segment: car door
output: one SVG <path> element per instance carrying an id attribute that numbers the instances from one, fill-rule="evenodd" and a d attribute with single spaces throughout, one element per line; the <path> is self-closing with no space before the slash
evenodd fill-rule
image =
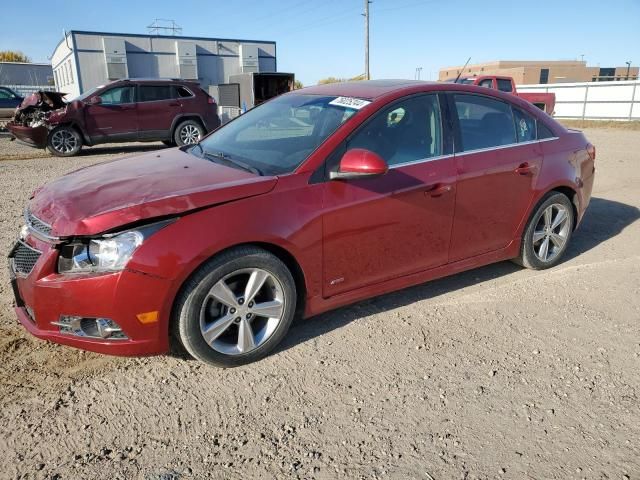
<path id="1" fill-rule="evenodd" d="M 459 260 L 506 247 L 514 238 L 519 224 L 528 210 L 533 194 L 533 190 L 543 159 L 542 147 L 535 140 L 535 127 L 529 126 L 534 120 L 519 110 L 514 120 L 514 111 L 509 103 L 484 95 L 455 93 L 449 96 L 451 110 L 458 127 L 456 139 L 457 192 L 449 261 Z M 516 119 L 519 129 L 516 133 Z"/>
<path id="2" fill-rule="evenodd" d="M 135 85 L 121 85 L 109 88 L 95 95 L 100 98 L 100 103 L 93 103 L 90 96 L 84 104 L 85 114 L 85 127 L 93 142 L 114 141 L 133 141 L 137 139 L 137 131 L 138 125 L 135 98 Z"/>
<path id="3" fill-rule="evenodd" d="M 442 128 L 442 117 L 438 94 L 429 94 L 409 97 L 399 101 L 378 113 L 357 130 L 333 156 L 329 169 L 334 169 L 342 154 L 352 148 L 364 148 L 379 154 L 389 164 L 389 171 L 384 175 L 374 178 L 327 181 L 324 189 L 323 244 L 323 293 L 326 297 L 447 263 L 455 195 L 455 167 L 453 155 L 447 155 L 450 143 Z"/>
<path id="4" fill-rule="evenodd" d="M 13 115 L 17 106 L 19 105 L 22 99 L 14 94 L 10 89 L 0 87 L 0 118 L 11 118 Z"/>
<path id="5" fill-rule="evenodd" d="M 143 84 L 139 85 L 138 109 L 139 135 L 139 140 L 164 139 L 169 138 L 173 120 L 177 116 L 181 113 L 181 105 L 179 101 L 175 96 L 175 91 L 170 84 L 155 84 Z"/>

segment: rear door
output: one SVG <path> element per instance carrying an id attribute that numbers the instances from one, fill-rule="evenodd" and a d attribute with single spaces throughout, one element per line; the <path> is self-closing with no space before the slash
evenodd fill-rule
<path id="1" fill-rule="evenodd" d="M 533 191 L 543 158 L 542 148 L 536 140 L 535 121 L 527 114 L 511 107 L 509 103 L 484 95 L 455 93 L 449 95 L 451 111 L 458 126 L 456 139 L 457 195 L 451 242 L 450 261 L 459 260 L 506 247 L 514 239 L 517 228 L 527 211 L 533 196 Z"/>
<path id="2" fill-rule="evenodd" d="M 95 142 L 121 140 L 126 141 L 137 140 L 137 116 L 135 98 L 135 86 L 129 85 L 120 85 L 105 90 L 98 94 L 101 100 L 99 104 L 84 103 L 85 125 L 87 133 Z"/>
<path id="3" fill-rule="evenodd" d="M 453 156 L 448 154 L 438 94 L 416 96 L 401 100 L 383 110 L 356 131 L 331 161 L 335 166 L 344 152 L 353 148 L 364 148 L 379 154 L 389 165 L 389 173 L 375 178 L 329 181 L 325 183 L 324 196 L 325 213 L 323 219 L 324 283 L 323 293 L 326 297 L 441 265 L 447 262 L 455 195 L 455 166 Z"/>
<path id="4" fill-rule="evenodd" d="M 151 84 L 142 84 L 138 86 L 138 121 L 139 125 L 138 132 L 138 136 L 140 140 L 151 140 L 156 139 L 161 140 L 170 138 L 173 120 L 182 112 L 182 107 L 178 98 L 176 98 L 176 92 L 172 84 L 166 84 L 155 83 Z"/>

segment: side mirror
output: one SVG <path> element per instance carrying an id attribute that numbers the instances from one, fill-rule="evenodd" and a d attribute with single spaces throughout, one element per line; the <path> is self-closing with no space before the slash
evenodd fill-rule
<path id="1" fill-rule="evenodd" d="M 98 105 L 102 103 L 102 100 L 100 96 L 93 96 L 88 100 L 88 104 L 93 105 Z"/>
<path id="2" fill-rule="evenodd" d="M 357 179 L 382 175 L 386 174 L 388 170 L 388 165 L 379 155 L 369 150 L 356 148 L 346 152 L 341 159 L 337 172 L 330 172 L 330 179 L 335 180 Z"/>

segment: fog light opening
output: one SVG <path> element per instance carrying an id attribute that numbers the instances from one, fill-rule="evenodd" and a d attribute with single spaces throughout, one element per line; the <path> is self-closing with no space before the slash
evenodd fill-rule
<path id="1" fill-rule="evenodd" d="M 59 327 L 60 333 L 82 337 L 106 340 L 121 340 L 129 338 L 122 332 L 121 327 L 111 319 L 102 317 L 95 318 L 91 318 L 76 316 L 68 316 L 64 315 L 56 322 L 50 322 L 54 325 Z"/>

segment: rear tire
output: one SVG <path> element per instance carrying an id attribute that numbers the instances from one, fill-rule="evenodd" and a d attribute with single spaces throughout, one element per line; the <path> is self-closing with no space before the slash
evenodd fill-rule
<path id="1" fill-rule="evenodd" d="M 205 131 L 201 124 L 195 120 L 186 120 L 177 125 L 174 134 L 174 141 L 177 146 L 190 145 L 197 143 L 204 137 Z"/>
<path id="2" fill-rule="evenodd" d="M 558 264 L 566 251 L 571 239 L 575 219 L 573 205 L 566 195 L 552 190 L 543 198 L 532 215 L 523 234 L 520 255 L 513 261 L 529 269 L 540 270 L 550 268 Z"/>
<path id="3" fill-rule="evenodd" d="M 293 277 L 284 263 L 270 252 L 254 247 L 241 247 L 227 251 L 208 261 L 189 279 L 177 299 L 172 318 L 173 336 L 177 338 L 188 353 L 198 360 L 219 367 L 233 367 L 253 362 L 264 357 L 278 345 L 287 333 L 296 312 L 296 287 Z"/>
<path id="4" fill-rule="evenodd" d="M 47 140 L 47 149 L 54 155 L 60 157 L 68 157 L 76 155 L 80 152 L 83 143 L 81 134 L 72 126 L 65 125 L 54 128 L 49 134 Z"/>

